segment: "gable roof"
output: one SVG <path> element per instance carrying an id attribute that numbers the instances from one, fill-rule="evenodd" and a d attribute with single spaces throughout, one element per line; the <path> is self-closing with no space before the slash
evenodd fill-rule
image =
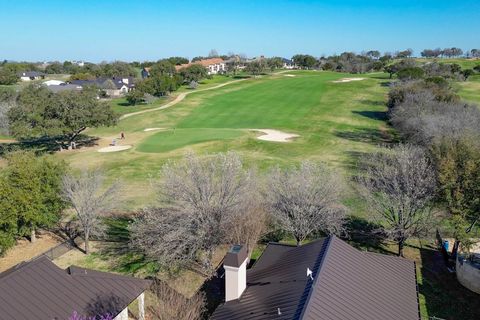
<path id="1" fill-rule="evenodd" d="M 70 84 L 61 84 L 59 85 L 50 85 L 46 86 L 47 88 L 48 89 L 53 92 L 56 93 L 64 91 L 81 91 L 82 89 L 82 87 L 78 85 Z"/>
<path id="2" fill-rule="evenodd" d="M 118 315 L 122 310 L 148 288 L 150 281 L 131 277 L 85 269 L 73 266 L 64 270 L 55 265 L 48 257 L 43 256 L 32 261 L 20 264 L 0 274 L 0 317 L 19 320 L 42 319 L 68 319 L 75 311 L 81 315 L 95 315 L 109 313 L 114 316 Z"/>
<path id="3" fill-rule="evenodd" d="M 92 85 L 96 86 L 100 88 L 104 88 L 106 85 L 107 80 L 111 80 L 117 89 L 121 89 L 124 86 L 131 88 L 135 86 L 134 83 L 134 79 L 131 77 L 114 77 L 110 78 L 99 78 L 92 80 L 73 80 L 69 82 L 72 84 L 81 86 Z M 127 79 L 128 83 L 126 83 L 122 80 Z"/>
<path id="4" fill-rule="evenodd" d="M 17 75 L 21 77 L 38 77 L 45 76 L 45 73 L 34 71 L 26 71 L 22 72 L 19 72 Z"/>
<path id="5" fill-rule="evenodd" d="M 206 67 L 217 64 L 225 63 L 225 61 L 221 58 L 211 58 L 207 59 L 199 60 L 185 64 L 177 65 L 176 64 L 175 68 L 177 71 L 184 68 L 188 67 L 194 64 L 198 64 L 203 66 Z"/>
<path id="6" fill-rule="evenodd" d="M 205 59 L 193 62 L 191 63 L 194 64 L 199 64 L 203 66 L 207 67 L 210 65 L 212 65 L 224 63 L 224 60 L 221 58 L 208 58 L 210 59 Z"/>
<path id="7" fill-rule="evenodd" d="M 401 258 L 359 251 L 336 237 L 332 236 L 297 247 L 269 244 L 260 258 L 251 269 L 247 271 L 247 287 L 240 299 L 227 302 L 218 308 L 214 313 L 212 319 L 281 319 L 377 320 L 394 320 L 419 320 L 419 314 L 415 267 L 414 262 Z M 307 267 L 313 271 L 313 281 L 306 276 Z"/>

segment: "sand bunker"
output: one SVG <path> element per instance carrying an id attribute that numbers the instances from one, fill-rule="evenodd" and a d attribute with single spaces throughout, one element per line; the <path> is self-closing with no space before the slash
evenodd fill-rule
<path id="1" fill-rule="evenodd" d="M 283 75 L 286 77 L 296 77 L 296 75 L 288 74 Z"/>
<path id="2" fill-rule="evenodd" d="M 133 146 L 129 145 L 122 145 L 118 146 L 111 146 L 102 148 L 98 150 L 98 152 L 105 153 L 110 152 L 114 152 L 123 151 L 131 148 Z"/>
<path id="3" fill-rule="evenodd" d="M 158 130 L 162 130 L 165 128 L 147 128 L 143 130 L 145 131 L 143 132 L 146 132 Z"/>
<path id="4" fill-rule="evenodd" d="M 251 129 L 254 131 L 258 131 L 264 133 L 264 134 L 257 137 L 257 139 L 266 141 L 279 142 L 289 142 L 294 138 L 299 137 L 299 135 L 295 134 L 288 133 L 277 130 L 271 129 Z"/>
<path id="5" fill-rule="evenodd" d="M 332 82 L 337 83 L 342 83 L 356 81 L 360 81 L 366 79 L 364 78 L 345 78 L 338 80 Z"/>

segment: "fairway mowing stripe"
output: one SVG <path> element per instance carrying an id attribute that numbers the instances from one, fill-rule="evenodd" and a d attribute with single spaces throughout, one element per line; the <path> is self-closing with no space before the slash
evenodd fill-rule
<path id="1" fill-rule="evenodd" d="M 133 116 L 146 113 L 165 109 L 173 106 L 184 100 L 185 97 L 190 94 L 200 92 L 212 90 L 220 88 L 230 84 L 241 82 L 249 79 L 251 78 L 247 78 L 245 79 L 241 79 L 227 82 L 213 87 L 182 93 L 177 96 L 174 100 L 166 104 L 156 108 L 144 110 L 136 112 L 126 114 L 120 117 L 119 120 L 120 120 Z"/>

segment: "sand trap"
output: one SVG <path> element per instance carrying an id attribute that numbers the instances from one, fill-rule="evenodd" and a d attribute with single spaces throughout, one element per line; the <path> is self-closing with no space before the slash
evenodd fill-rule
<path id="1" fill-rule="evenodd" d="M 296 77 L 296 75 L 288 74 L 283 75 L 286 77 Z"/>
<path id="2" fill-rule="evenodd" d="M 162 130 L 165 128 L 147 128 L 143 130 L 145 131 L 144 132 L 154 131 L 158 130 Z"/>
<path id="3" fill-rule="evenodd" d="M 295 134 L 288 133 L 277 130 L 271 129 L 251 129 L 254 131 L 258 131 L 264 133 L 264 134 L 257 137 L 257 139 L 266 141 L 279 142 L 289 142 L 294 138 L 299 137 L 299 135 Z"/>
<path id="4" fill-rule="evenodd" d="M 123 145 L 119 146 L 111 146 L 102 148 L 97 151 L 103 153 L 110 152 L 114 152 L 123 151 L 131 148 L 133 146 L 129 145 Z"/>
<path id="5" fill-rule="evenodd" d="M 364 78 L 345 78 L 338 80 L 332 82 L 335 83 L 342 83 L 356 81 L 360 81 L 366 79 Z"/>

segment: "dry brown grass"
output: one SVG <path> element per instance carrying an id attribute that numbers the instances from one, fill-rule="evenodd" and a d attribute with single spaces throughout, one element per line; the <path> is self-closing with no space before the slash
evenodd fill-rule
<path id="1" fill-rule="evenodd" d="M 57 236 L 49 232 L 44 231 L 37 233 L 37 239 L 35 243 L 31 243 L 28 239 L 20 239 L 14 247 L 8 251 L 5 256 L 0 258 L 0 272 L 1 272 L 22 262 L 27 261 L 38 256 L 59 244 L 63 241 Z"/>

